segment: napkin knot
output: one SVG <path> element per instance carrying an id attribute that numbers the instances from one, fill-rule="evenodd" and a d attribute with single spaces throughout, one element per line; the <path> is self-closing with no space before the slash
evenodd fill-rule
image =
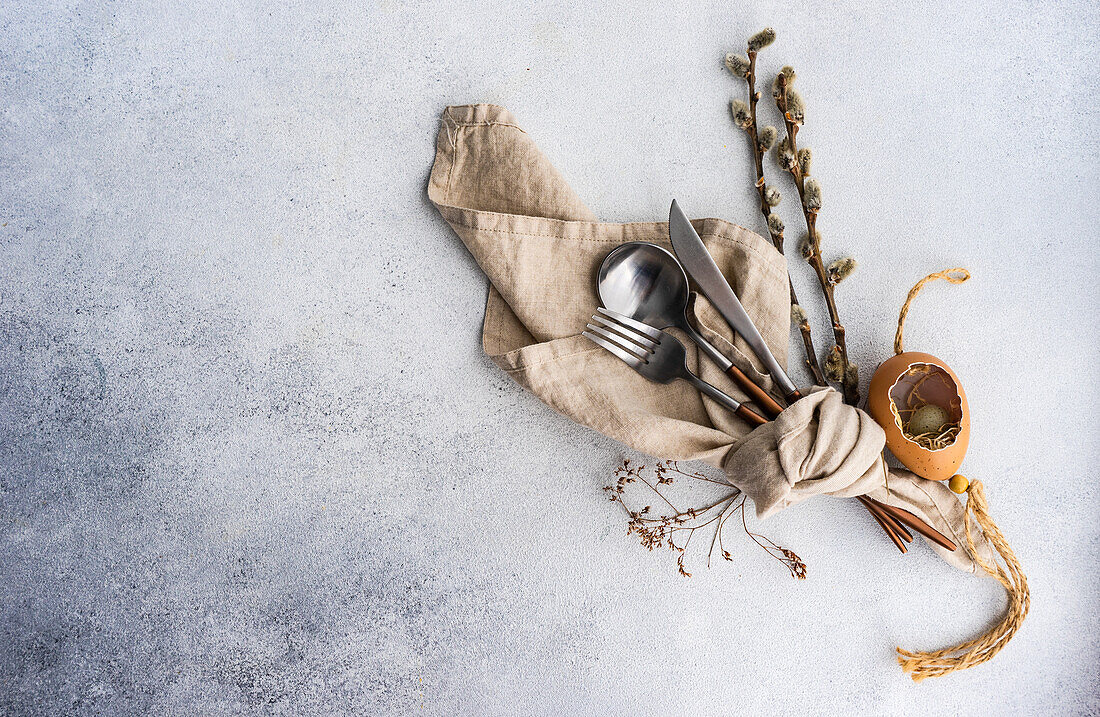
<path id="1" fill-rule="evenodd" d="M 885 442 L 885 433 L 866 412 L 844 403 L 841 394 L 830 388 L 818 387 L 783 411 L 775 420 L 756 429 L 730 451 L 722 466 L 730 482 L 752 498 L 758 517 L 762 518 L 815 495 L 825 494 L 843 497 L 862 495 L 886 484 L 886 472 L 882 452 Z"/>

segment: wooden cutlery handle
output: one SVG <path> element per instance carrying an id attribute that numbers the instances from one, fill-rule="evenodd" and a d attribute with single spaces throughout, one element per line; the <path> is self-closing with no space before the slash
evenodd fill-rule
<path id="1" fill-rule="evenodd" d="M 905 544 L 898 535 L 891 528 L 885 520 L 885 514 L 881 513 L 870 503 L 866 502 L 863 503 L 872 516 L 879 524 L 891 539 L 902 554 L 907 553 L 907 548 Z"/>
<path id="2" fill-rule="evenodd" d="M 914 539 L 913 536 L 904 525 L 888 513 L 878 508 L 883 518 L 892 529 L 904 540 L 908 543 L 912 543 Z"/>
<path id="3" fill-rule="evenodd" d="M 770 420 L 758 414 L 744 404 L 742 404 L 736 409 L 735 414 L 745 420 L 754 427 L 768 423 Z"/>
<path id="4" fill-rule="evenodd" d="M 774 398 L 755 383 L 740 369 L 734 364 L 726 372 L 734 381 L 769 417 L 774 418 L 782 412 L 783 408 Z"/>
<path id="5" fill-rule="evenodd" d="M 887 531 L 896 535 L 907 543 L 913 542 L 913 535 L 899 522 L 870 500 L 866 495 L 856 497 L 872 514 L 881 519 L 883 526 Z"/>
<path id="6" fill-rule="evenodd" d="M 955 543 L 910 512 L 870 498 L 873 503 L 881 508 L 886 513 L 914 530 L 933 542 L 950 551 L 958 549 Z"/>

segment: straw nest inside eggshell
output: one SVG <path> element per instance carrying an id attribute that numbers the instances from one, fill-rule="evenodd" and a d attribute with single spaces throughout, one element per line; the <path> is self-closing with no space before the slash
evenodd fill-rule
<path id="1" fill-rule="evenodd" d="M 906 352 L 890 358 L 880 366 L 873 377 L 869 391 L 868 410 L 885 432 L 887 446 L 899 461 L 914 473 L 931 480 L 947 480 L 953 475 L 964 457 L 969 437 L 969 413 L 965 395 L 955 373 L 936 357 L 918 352 Z"/>

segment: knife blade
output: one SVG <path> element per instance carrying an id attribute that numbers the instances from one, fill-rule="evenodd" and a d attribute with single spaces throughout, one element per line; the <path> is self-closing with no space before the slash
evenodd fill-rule
<path id="1" fill-rule="evenodd" d="M 669 222 L 670 239 L 677 257 L 687 273 L 695 282 L 701 291 L 735 331 L 746 341 L 771 375 L 789 403 L 802 396 L 798 390 L 777 361 L 690 222 L 674 199 L 670 209 Z"/>

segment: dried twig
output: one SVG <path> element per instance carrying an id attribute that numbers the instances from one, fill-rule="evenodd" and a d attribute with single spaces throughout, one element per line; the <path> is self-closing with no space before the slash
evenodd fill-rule
<path id="1" fill-rule="evenodd" d="M 747 534 L 770 555 L 786 565 L 794 578 L 805 579 L 806 567 L 795 553 L 780 546 L 763 536 L 749 531 L 744 516 L 745 496 L 736 488 L 698 472 L 690 473 L 681 470 L 675 461 L 660 461 L 651 468 L 651 479 L 644 474 L 647 465 L 634 466 L 629 459 L 625 459 L 615 472 L 615 483 L 604 488 L 612 501 L 620 504 L 628 518 L 627 535 L 637 535 L 643 547 L 649 550 L 667 548 L 678 553 L 677 566 L 681 575 L 691 577 L 684 563 L 686 551 L 696 531 L 714 525 L 714 530 L 707 556 L 708 568 L 716 545 L 724 559 L 732 561 L 732 554 L 725 549 L 722 534 L 724 523 L 735 510 L 742 509 L 742 523 Z M 678 509 L 661 488 L 673 485 L 677 476 L 722 486 L 727 489 L 721 496 L 705 505 L 685 510 Z M 654 511 L 650 504 L 636 511 L 627 506 L 624 497 L 628 486 L 640 482 L 673 512 Z"/>
<path id="2" fill-rule="evenodd" d="M 740 506 L 742 521 L 745 532 L 770 555 L 784 564 L 795 578 L 802 580 L 806 578 L 807 567 L 801 560 L 797 554 L 790 550 L 778 545 L 769 539 L 748 529 L 745 514 L 745 505 L 743 499 Z"/>
<path id="3" fill-rule="evenodd" d="M 798 149 L 796 137 L 804 118 L 804 104 L 802 98 L 791 86 L 795 76 L 789 65 L 781 70 L 773 85 L 773 95 L 784 122 L 786 136 L 776 147 L 780 165 L 790 173 L 797 188 L 807 228 L 807 238 L 802 247 L 802 255 L 813 268 L 821 287 L 832 324 L 835 344 L 825 361 L 825 376 L 841 385 L 846 403 L 854 406 L 859 402 L 858 367 L 849 359 L 845 337 L 845 329 L 840 319 L 835 300 L 834 287 L 851 273 L 855 266 L 855 261 L 849 258 L 836 261 L 826 267 L 822 258 L 819 233 L 816 227 L 816 221 L 822 200 L 821 187 L 815 178 L 809 176 L 812 158 L 809 148 Z"/>
<path id="4" fill-rule="evenodd" d="M 747 58 L 733 53 L 726 56 L 726 65 L 730 72 L 746 81 L 748 93 L 748 104 L 737 99 L 731 105 L 734 121 L 747 133 L 752 150 L 756 175 L 755 186 L 759 196 L 759 205 L 774 246 L 780 253 L 784 254 L 784 224 L 778 215 L 773 214 L 772 208 L 780 203 L 781 196 L 777 189 L 767 187 L 763 166 L 763 157 L 775 142 L 777 134 L 775 127 L 768 126 L 758 129 L 757 106 L 761 93 L 755 89 L 757 55 L 759 50 L 774 41 L 774 31 L 767 28 L 748 40 Z M 826 380 L 819 363 L 811 334 L 811 327 L 805 312 L 800 305 L 793 283 L 788 275 L 793 322 L 797 324 L 803 340 L 806 365 L 816 385 L 826 385 Z"/>

